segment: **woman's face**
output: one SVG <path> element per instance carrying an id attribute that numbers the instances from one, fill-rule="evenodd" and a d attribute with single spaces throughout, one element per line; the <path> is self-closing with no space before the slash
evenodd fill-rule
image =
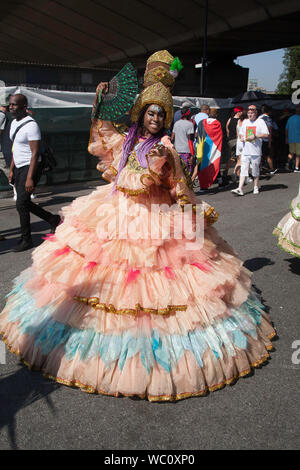
<path id="1" fill-rule="evenodd" d="M 145 113 L 143 123 L 144 127 L 148 134 L 157 134 L 164 126 L 165 113 L 163 109 L 159 106 L 155 105 L 150 105 L 152 106 L 149 106 Z"/>

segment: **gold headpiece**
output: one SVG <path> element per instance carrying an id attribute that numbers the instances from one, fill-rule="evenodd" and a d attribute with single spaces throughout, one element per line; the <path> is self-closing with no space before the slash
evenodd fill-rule
<path id="1" fill-rule="evenodd" d="M 141 112 L 143 108 L 147 105 L 155 104 L 160 106 L 166 111 L 165 126 L 166 128 L 170 128 L 172 124 L 173 118 L 173 101 L 172 96 L 170 92 L 162 83 L 158 82 L 144 89 L 138 97 L 134 105 L 132 110 L 131 117 L 132 122 L 137 122 L 139 118 Z"/>
<path id="2" fill-rule="evenodd" d="M 166 64 L 170 66 L 174 60 L 174 57 L 166 50 L 161 50 L 156 52 L 149 57 L 147 61 L 147 66 L 152 63 L 155 62 L 161 62 Z"/>
<path id="3" fill-rule="evenodd" d="M 170 74 L 168 70 L 161 66 L 159 66 L 145 72 L 144 79 L 144 88 L 145 88 L 154 84 L 155 83 L 159 82 L 163 83 L 163 85 L 170 89 L 174 86 L 175 80 L 174 76 Z"/>

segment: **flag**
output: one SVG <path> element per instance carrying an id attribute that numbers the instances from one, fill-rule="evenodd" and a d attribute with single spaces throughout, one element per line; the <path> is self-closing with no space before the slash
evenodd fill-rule
<path id="1" fill-rule="evenodd" d="M 220 122 L 216 119 L 204 119 L 198 123 L 198 132 L 196 144 L 197 149 L 198 177 L 201 190 L 202 189 L 207 189 L 214 181 L 219 171 L 220 166 L 222 143 L 223 135 Z"/>

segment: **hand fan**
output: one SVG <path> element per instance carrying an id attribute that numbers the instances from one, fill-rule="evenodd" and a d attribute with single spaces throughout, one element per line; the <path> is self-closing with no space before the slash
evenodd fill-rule
<path id="1" fill-rule="evenodd" d="M 138 92 L 138 83 L 136 71 L 131 63 L 127 63 L 117 75 L 112 78 L 109 83 L 108 92 L 106 93 L 99 94 L 99 101 L 94 112 L 93 117 L 94 118 L 111 121 L 115 121 L 129 111 L 132 106 Z"/>

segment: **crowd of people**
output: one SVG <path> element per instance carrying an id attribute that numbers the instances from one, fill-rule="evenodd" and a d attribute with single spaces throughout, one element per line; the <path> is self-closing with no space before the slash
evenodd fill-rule
<path id="1" fill-rule="evenodd" d="M 259 194 L 259 178 L 262 173 L 272 175 L 280 171 L 289 171 L 300 172 L 300 106 L 296 107 L 295 112 L 286 109 L 275 119 L 272 108 L 265 104 L 260 108 L 255 104 L 251 104 L 245 109 L 241 106 L 234 107 L 232 114 L 223 127 L 223 153 L 226 161 L 220 166 L 220 170 L 215 179 L 221 187 L 226 187 L 231 182 L 238 182 L 238 187 L 232 190 L 234 195 L 243 196 L 243 185 L 254 180 L 253 194 Z M 197 114 L 192 114 L 189 104 L 185 101 L 179 111 L 178 109 L 172 133 L 172 141 L 187 167 L 194 182 L 200 169 L 197 165 L 197 135 L 200 123 L 212 117 L 218 119 L 218 110 L 210 107 L 205 103 Z M 233 167 L 233 173 L 229 177 L 229 170 Z"/>

